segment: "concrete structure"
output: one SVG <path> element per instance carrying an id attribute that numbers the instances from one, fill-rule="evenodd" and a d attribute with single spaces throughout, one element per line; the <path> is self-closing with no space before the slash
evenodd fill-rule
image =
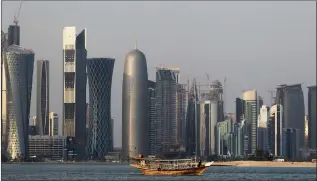
<path id="1" fill-rule="evenodd" d="M 156 150 L 158 154 L 163 154 L 169 152 L 170 149 L 178 145 L 177 138 L 177 122 L 176 115 L 177 117 L 176 107 L 177 83 L 176 77 L 173 71 L 166 68 L 157 68 L 156 75 L 156 90 L 155 88 L 156 96 L 156 104 L 157 138 L 157 148 Z"/>
<path id="2" fill-rule="evenodd" d="M 58 114 L 54 112 L 50 112 L 49 114 L 48 129 L 48 135 L 50 136 L 54 136 L 59 135 L 59 123 Z"/>
<path id="3" fill-rule="evenodd" d="M 6 141 L 8 144 L 7 150 L 11 156 L 11 158 L 20 158 L 25 159 L 28 155 L 28 131 L 30 111 L 30 106 L 32 86 L 32 82 L 34 62 L 34 55 L 33 51 L 26 49 L 16 45 L 9 45 L 3 53 L 2 58 L 4 62 L 6 78 L 7 88 L 6 86 L 7 119 L 8 129 Z"/>
<path id="4" fill-rule="evenodd" d="M 267 138 L 268 140 L 267 130 L 267 126 L 270 116 L 270 108 L 265 105 L 262 105 L 261 109 L 260 107 L 260 112 L 258 122 L 258 129 L 257 146 L 258 148 L 264 151 L 268 149 L 268 145 Z"/>
<path id="5" fill-rule="evenodd" d="M 156 111 L 155 86 L 156 83 L 153 81 L 148 80 L 148 106 L 149 126 L 149 136 L 148 134 L 149 142 L 149 155 L 156 155 Z"/>
<path id="6" fill-rule="evenodd" d="M 312 149 L 316 149 L 317 147 L 317 137 L 316 132 L 317 132 L 316 128 L 317 126 L 316 109 L 317 109 L 316 106 L 316 86 L 311 86 L 313 87 L 309 87 L 308 96 L 308 147 Z"/>
<path id="7" fill-rule="evenodd" d="M 122 94 L 122 143 L 123 157 L 125 158 L 129 156 L 136 156 L 139 154 L 148 155 L 148 129 L 149 125 L 148 112 L 148 80 L 147 65 L 145 56 L 142 52 L 137 49 L 131 51 L 126 55 L 125 60 L 123 79 Z"/>
<path id="8" fill-rule="evenodd" d="M 298 136 L 299 131 L 298 129 L 288 128 L 284 128 L 283 131 L 283 138 L 284 146 L 283 155 L 287 160 L 291 160 L 294 161 L 298 159 L 299 159 L 300 155 L 299 138 L 299 134 Z"/>
<path id="9" fill-rule="evenodd" d="M 300 148 L 304 148 L 304 143 L 305 137 L 304 139 L 305 123 L 304 119 L 305 113 L 304 99 L 303 92 L 301 86 L 301 84 L 287 85 L 283 84 L 285 85 L 279 85 L 277 89 L 276 96 L 276 102 L 277 104 L 281 104 L 283 106 L 284 114 L 283 119 L 284 117 L 283 124 L 284 128 L 291 128 L 298 129 L 299 131 L 299 138 L 300 142 L 299 144 Z"/>
<path id="10" fill-rule="evenodd" d="M 283 120 L 283 112 L 284 110 L 282 105 L 278 104 L 271 106 L 270 111 L 270 117 L 267 128 L 268 134 L 268 146 L 269 152 L 273 154 L 275 156 L 282 156 L 283 154 L 283 147 L 284 149 L 283 140 L 283 127 L 284 129 Z"/>
<path id="11" fill-rule="evenodd" d="M 88 149 L 89 154 L 95 159 L 102 160 L 107 153 L 113 151 L 112 138 L 112 134 L 111 111 L 111 92 L 112 78 L 115 59 L 109 58 L 89 58 L 87 61 L 87 68 L 89 91 L 89 101 L 91 108 L 89 125 L 89 129 L 91 129 L 92 136 L 93 137 L 89 138 Z"/>
<path id="12" fill-rule="evenodd" d="M 245 91 L 243 94 L 242 98 L 245 102 L 245 112 L 244 114 L 245 118 L 246 122 L 245 120 L 246 129 L 245 136 L 248 136 L 249 143 L 248 144 L 248 153 L 255 153 L 257 146 L 257 125 L 258 107 L 258 102 L 257 98 L 258 98 L 256 90 L 253 90 L 249 91 Z"/>
<path id="13" fill-rule="evenodd" d="M 85 157 L 86 139 L 86 60 L 87 56 L 86 43 L 86 28 L 82 31 L 76 36 L 76 27 L 64 27 L 63 32 L 63 66 L 64 70 L 63 79 L 63 114 L 62 118 L 63 122 L 63 135 L 66 136 L 75 137 L 78 144 L 76 149 L 77 153 L 77 159 L 82 159 Z"/>
<path id="14" fill-rule="evenodd" d="M 47 135 L 41 136 L 42 135 L 37 135 L 35 136 L 28 136 L 29 144 L 28 151 L 29 149 L 29 155 L 35 157 L 33 156 L 39 157 L 45 159 L 43 158 L 54 160 L 60 160 L 64 158 L 65 153 L 64 149 L 66 148 L 66 137 L 64 136 L 51 136 Z"/>
<path id="15" fill-rule="evenodd" d="M 18 45 L 19 47 L 20 43 L 20 26 L 16 25 L 10 25 L 8 29 L 8 45 Z"/>
<path id="16" fill-rule="evenodd" d="M 37 92 L 36 107 L 37 125 L 36 123 L 37 130 L 37 134 L 40 135 L 49 135 L 49 61 L 47 60 L 38 60 L 37 63 Z"/>

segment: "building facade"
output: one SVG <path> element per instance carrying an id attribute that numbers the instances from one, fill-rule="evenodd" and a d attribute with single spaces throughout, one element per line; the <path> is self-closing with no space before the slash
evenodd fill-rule
<path id="1" fill-rule="evenodd" d="M 48 122 L 49 127 L 48 125 L 49 129 L 48 127 L 49 132 L 48 130 L 48 135 L 53 136 L 59 135 L 59 123 L 58 114 L 54 112 L 50 112 L 49 115 L 49 122 L 48 120 L 49 124 Z"/>
<path id="2" fill-rule="evenodd" d="M 283 110 L 284 112 L 283 106 L 279 104 L 274 104 L 276 105 L 271 106 L 270 111 L 270 116 L 269 121 L 267 126 L 268 138 L 268 148 L 269 152 L 273 154 L 275 156 L 282 156 L 283 154 L 284 147 L 283 136 L 283 127 L 284 129 L 283 120 Z"/>
<path id="3" fill-rule="evenodd" d="M 37 63 L 37 100 L 36 105 L 37 125 L 36 123 L 37 130 L 37 134 L 40 135 L 49 135 L 49 61 L 47 60 L 38 60 Z"/>
<path id="4" fill-rule="evenodd" d="M 258 148 L 264 151 L 268 149 L 268 143 L 267 138 L 268 140 L 267 130 L 267 126 L 270 115 L 270 108 L 265 105 L 262 105 L 261 109 L 260 107 L 260 112 L 258 122 L 258 129 L 257 146 Z"/>
<path id="5" fill-rule="evenodd" d="M 113 148 L 112 141 L 112 134 L 111 111 L 111 90 L 113 70 L 114 66 L 115 60 L 110 58 L 89 58 L 87 61 L 88 85 L 89 85 L 89 102 L 91 107 L 90 111 L 90 122 L 89 129 L 91 129 L 91 138 L 89 138 L 88 149 L 89 154 L 95 159 L 103 159 L 108 152 L 112 152 Z"/>
<path id="6" fill-rule="evenodd" d="M 173 71 L 166 68 L 157 68 L 156 75 L 156 87 L 155 91 L 156 95 L 156 104 L 157 138 L 157 150 L 156 148 L 157 153 L 162 154 L 167 153 L 173 147 L 177 145 L 177 128 L 176 109 L 177 81 L 176 77 Z"/>
<path id="7" fill-rule="evenodd" d="M 34 59 L 34 55 L 33 51 L 26 49 L 16 45 L 9 45 L 3 53 L 2 58 L 4 62 L 6 78 L 6 97 L 7 119 L 6 123 L 8 128 L 7 133 L 6 142 L 8 143 L 7 147 L 7 151 L 13 159 L 16 158 L 20 158 L 24 159 L 28 157 L 28 131 L 30 111 L 30 106 L 32 86 L 33 74 Z"/>
<path id="8" fill-rule="evenodd" d="M 82 31 L 76 36 L 76 27 L 64 27 L 63 32 L 63 60 L 64 64 L 63 85 L 63 114 L 62 118 L 63 122 L 63 135 L 66 136 L 75 137 L 78 144 L 76 149 L 77 155 L 77 159 L 82 159 L 85 157 L 86 139 L 86 76 L 86 61 L 87 57 L 86 42 L 87 34 L 86 28 Z"/>
<path id="9" fill-rule="evenodd" d="M 309 87 L 308 96 L 308 147 L 312 149 L 316 149 L 317 147 L 316 143 L 317 141 L 316 129 L 317 125 L 316 110 L 317 109 L 316 106 L 316 86 L 311 86 L 313 87 Z"/>
<path id="10" fill-rule="evenodd" d="M 304 137 L 305 123 L 304 119 L 305 113 L 304 98 L 302 89 L 301 84 L 295 84 L 293 85 L 279 85 L 277 89 L 276 96 L 276 102 L 277 104 L 281 104 L 283 107 L 284 112 L 283 121 L 284 128 L 294 128 L 299 130 L 299 138 L 300 142 L 299 144 L 300 148 L 304 148 L 304 142 L 305 138 Z"/>
<path id="11" fill-rule="evenodd" d="M 288 128 L 284 128 L 283 131 L 283 138 L 284 146 L 283 155 L 287 160 L 291 160 L 294 161 L 298 159 L 299 159 L 300 148 L 299 147 L 299 134 L 298 136 L 299 131 L 298 129 Z"/>
<path id="12" fill-rule="evenodd" d="M 18 45 L 19 47 L 20 43 L 20 26 L 16 25 L 10 25 L 8 29 L 8 45 Z"/>
<path id="13" fill-rule="evenodd" d="M 156 155 L 156 111 L 155 92 L 155 82 L 149 80 L 148 83 L 148 106 L 149 126 L 149 136 L 148 134 L 149 142 L 149 155 Z"/>
<path id="14" fill-rule="evenodd" d="M 176 133 L 177 141 L 178 146 L 184 145 L 184 134 L 185 136 L 184 129 L 184 124 L 186 124 L 186 97 L 187 99 L 186 85 L 184 84 L 177 84 L 176 99 Z M 179 79 L 179 73 L 177 78 Z"/>
<path id="15" fill-rule="evenodd" d="M 122 92 L 122 141 L 123 157 L 125 158 L 129 156 L 136 156 L 139 154 L 148 155 L 148 129 L 149 125 L 148 112 L 148 78 L 146 58 L 144 54 L 140 51 L 138 49 L 134 49 L 127 54 L 125 58 Z"/>

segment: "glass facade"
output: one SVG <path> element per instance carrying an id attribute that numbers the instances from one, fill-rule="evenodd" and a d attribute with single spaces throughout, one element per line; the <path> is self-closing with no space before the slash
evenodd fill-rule
<path id="1" fill-rule="evenodd" d="M 103 159 L 105 155 L 113 150 L 112 139 L 112 134 L 111 111 L 111 91 L 112 77 L 114 65 L 115 60 L 110 58 L 92 58 L 87 60 L 87 71 L 88 75 L 89 95 L 89 101 L 90 111 L 89 116 L 90 120 L 89 122 L 90 136 L 88 144 L 88 149 L 89 155 L 95 159 Z"/>

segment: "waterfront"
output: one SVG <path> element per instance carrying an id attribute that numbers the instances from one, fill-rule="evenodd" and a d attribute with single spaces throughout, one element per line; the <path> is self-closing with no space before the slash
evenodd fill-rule
<path id="1" fill-rule="evenodd" d="M 1 179 L 6 181 L 13 180 L 61 180 L 59 181 L 68 180 L 215 180 L 219 181 L 224 180 L 264 180 L 300 180 L 311 181 L 316 180 L 316 168 L 310 168 L 302 167 L 298 168 L 256 167 L 211 167 L 201 176 L 143 176 L 137 169 L 124 164 L 75 164 L 77 163 L 69 164 L 56 164 L 34 163 L 31 164 L 26 163 L 22 164 L 2 164 L 1 169 Z"/>

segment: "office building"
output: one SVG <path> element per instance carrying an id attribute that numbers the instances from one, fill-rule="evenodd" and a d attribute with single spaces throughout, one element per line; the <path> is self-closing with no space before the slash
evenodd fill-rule
<path id="1" fill-rule="evenodd" d="M 47 60 L 38 60 L 37 63 L 37 100 L 36 105 L 37 125 L 36 123 L 37 130 L 37 134 L 40 135 L 48 135 L 49 133 L 49 61 Z"/>
<path id="2" fill-rule="evenodd" d="M 8 29 L 8 45 L 18 45 L 19 47 L 20 43 L 20 26 L 16 25 L 10 25 Z"/>
<path id="3" fill-rule="evenodd" d="M 288 128 L 284 128 L 283 131 L 283 136 L 284 148 L 283 155 L 285 159 L 294 161 L 299 158 L 300 148 L 298 144 L 299 144 L 299 134 L 298 136 L 299 131 L 298 129 Z"/>
<path id="4" fill-rule="evenodd" d="M 218 122 L 216 126 L 216 134 L 215 138 L 216 146 L 216 154 L 219 155 L 227 155 L 232 153 L 234 149 L 233 148 L 229 142 L 233 142 L 232 141 L 232 135 L 234 126 L 232 120 L 230 119 L 220 122 Z M 230 137 L 230 141 L 229 140 Z"/>
<path id="5" fill-rule="evenodd" d="M 184 145 L 185 140 L 184 139 L 185 133 L 185 129 L 184 129 L 186 122 L 186 108 L 187 100 L 186 102 L 187 97 L 186 86 L 185 84 L 177 84 L 177 88 L 176 103 L 176 127 L 177 141 L 178 146 Z M 179 77 L 179 74 L 178 75 Z"/>
<path id="6" fill-rule="evenodd" d="M 283 119 L 285 120 L 282 120 L 284 128 L 291 128 L 298 129 L 299 131 L 299 138 L 300 142 L 299 144 L 300 148 L 304 148 L 304 143 L 305 137 L 304 139 L 305 124 L 304 117 L 305 115 L 304 98 L 302 89 L 301 84 L 287 85 L 283 84 L 285 85 L 279 85 L 277 89 L 276 96 L 276 102 L 277 104 L 281 104 L 283 106 L 284 114 Z"/>
<path id="7" fill-rule="evenodd" d="M 257 135 L 258 109 L 258 102 L 257 98 L 258 98 L 256 90 L 253 90 L 249 91 L 245 91 L 243 94 L 242 98 L 245 102 L 245 114 L 244 112 L 245 120 L 246 120 L 245 123 L 247 128 L 245 134 L 248 138 L 248 153 L 253 154 L 251 153 L 255 153 L 257 146 Z"/>
<path id="8" fill-rule="evenodd" d="M 136 156 L 139 154 L 148 155 L 148 129 L 149 125 L 148 112 L 148 78 L 146 58 L 144 54 L 138 49 L 134 49 L 127 54 L 125 58 L 122 92 L 122 141 L 123 157 L 126 158 L 129 156 Z"/>
<path id="9" fill-rule="evenodd" d="M 7 103 L 6 99 L 7 95 L 6 88 L 7 87 L 6 83 L 6 79 L 5 68 L 3 58 L 1 58 L 1 151 L 4 152 L 7 148 L 7 135 L 8 131 L 7 116 Z M 7 33 L 4 33 L 2 30 L 1 32 L 1 57 L 4 55 L 3 52 L 7 46 Z"/>
<path id="10" fill-rule="evenodd" d="M 232 154 L 236 156 L 243 156 L 245 154 L 244 149 L 244 130 L 242 130 L 246 128 L 244 128 L 244 124 L 245 120 L 240 121 L 242 122 L 236 123 L 234 125 L 234 130 L 233 141 L 234 147 L 232 151 Z"/>
<path id="11" fill-rule="evenodd" d="M 316 149 L 317 147 L 317 140 L 316 129 L 317 125 L 316 112 L 316 91 L 316 86 L 313 86 L 308 88 L 309 89 L 308 94 L 308 147 L 312 149 Z"/>
<path id="12" fill-rule="evenodd" d="M 308 147 L 308 126 L 309 122 L 308 119 L 308 115 L 305 115 L 305 143 L 304 148 L 307 149 Z"/>
<path id="13" fill-rule="evenodd" d="M 36 116 L 33 116 L 32 119 L 32 125 L 36 126 L 37 121 Z"/>
<path id="14" fill-rule="evenodd" d="M 66 144 L 66 137 L 64 136 L 56 136 L 42 135 L 37 135 L 35 136 L 28 136 L 29 144 L 28 151 L 29 149 L 29 154 L 31 157 L 35 157 L 41 159 L 60 160 L 64 159 L 64 158 L 66 151 L 65 152 Z"/>
<path id="15" fill-rule="evenodd" d="M 176 96 L 177 90 L 176 77 L 173 71 L 166 68 L 157 68 L 156 75 L 156 86 L 155 90 L 156 96 L 156 104 L 157 138 L 157 153 L 162 154 L 167 153 L 173 147 L 177 146 L 177 134 L 176 105 Z"/>
<path id="16" fill-rule="evenodd" d="M 243 99 L 237 98 L 236 99 L 235 103 L 236 105 L 236 113 L 235 118 L 236 116 L 236 122 L 240 123 L 241 122 L 244 120 L 245 120 L 245 115 L 244 117 L 245 109 L 245 101 Z"/>
<path id="17" fill-rule="evenodd" d="M 8 126 L 7 141 L 8 142 L 7 149 L 12 158 L 20 158 L 24 159 L 28 157 L 28 131 L 30 111 L 30 106 L 32 86 L 32 82 L 34 62 L 34 55 L 33 51 L 26 49 L 16 45 L 9 45 L 3 53 L 2 57 L 4 62 L 6 77 L 6 81 L 7 85 L 6 89 L 7 113 L 7 122 Z"/>
<path id="18" fill-rule="evenodd" d="M 115 60 L 111 58 L 89 58 L 87 61 L 87 68 L 89 91 L 89 101 L 91 108 L 89 129 L 91 129 L 92 136 L 89 140 L 88 151 L 91 156 L 95 159 L 103 160 L 105 155 L 113 150 L 112 139 L 112 134 L 111 111 L 111 90 L 113 70 L 114 66 Z"/>
<path id="19" fill-rule="evenodd" d="M 267 131 L 267 124 L 269 119 L 270 113 L 270 108 L 265 105 L 262 105 L 261 109 L 260 107 L 260 113 L 258 117 L 258 129 L 257 146 L 258 148 L 264 151 L 268 149 L 268 145 L 267 138 L 268 138 Z"/>
<path id="20" fill-rule="evenodd" d="M 54 112 L 50 112 L 49 114 L 48 129 L 48 135 L 53 136 L 59 135 L 59 126 L 58 122 L 59 124 L 58 114 Z"/>
<path id="21" fill-rule="evenodd" d="M 270 116 L 269 121 L 267 126 L 268 140 L 268 148 L 269 152 L 273 154 L 275 156 L 282 156 L 283 154 L 283 147 L 284 149 L 283 140 L 283 127 L 284 129 L 283 120 L 283 115 L 284 110 L 282 105 L 278 104 L 274 104 L 276 105 L 271 106 L 270 111 Z"/>
<path id="22" fill-rule="evenodd" d="M 63 32 L 63 59 L 64 64 L 63 66 L 64 70 L 63 77 L 63 113 L 62 117 L 63 123 L 63 135 L 66 136 L 75 137 L 78 144 L 76 149 L 77 159 L 82 159 L 85 157 L 86 143 L 86 76 L 86 62 L 87 56 L 86 43 L 87 33 L 86 29 L 82 30 L 76 37 L 76 27 L 64 27 Z"/>
<path id="23" fill-rule="evenodd" d="M 37 127 L 33 125 L 29 125 L 28 130 L 28 135 L 34 136 L 37 135 L 36 128 Z"/>
<path id="24" fill-rule="evenodd" d="M 149 129 L 149 136 L 148 134 L 149 142 L 149 155 L 156 155 L 156 113 L 155 90 L 155 82 L 149 80 L 148 83 L 148 103 Z"/>

